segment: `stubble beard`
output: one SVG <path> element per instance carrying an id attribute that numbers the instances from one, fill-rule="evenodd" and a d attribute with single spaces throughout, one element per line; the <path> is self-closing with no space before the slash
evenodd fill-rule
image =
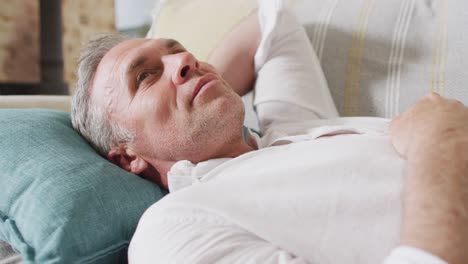
<path id="1" fill-rule="evenodd" d="M 231 144 L 238 140 L 240 135 L 242 138 L 242 125 L 244 121 L 245 112 L 243 104 L 241 100 L 236 100 L 236 102 L 220 108 L 215 108 L 211 111 L 202 111 L 193 119 L 185 121 L 190 123 L 191 131 L 187 131 L 183 136 L 183 140 L 177 140 L 178 144 L 173 148 L 174 154 L 179 153 L 185 153 L 185 157 L 192 162 L 198 162 L 217 157 L 217 153 L 223 152 L 223 147 Z"/>

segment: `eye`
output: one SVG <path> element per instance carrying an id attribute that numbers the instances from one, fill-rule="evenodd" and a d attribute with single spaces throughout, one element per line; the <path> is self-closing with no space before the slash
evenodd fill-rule
<path id="1" fill-rule="evenodd" d="M 152 75 L 152 73 L 150 72 L 144 72 L 140 74 L 137 78 L 138 83 L 140 83 L 144 81 L 146 79 Z"/>

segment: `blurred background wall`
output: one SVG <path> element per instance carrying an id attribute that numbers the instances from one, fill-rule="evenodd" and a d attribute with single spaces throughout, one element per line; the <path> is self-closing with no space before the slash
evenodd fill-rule
<path id="1" fill-rule="evenodd" d="M 0 15 L 0 81 L 15 82 L 38 82 L 40 77 L 38 61 L 39 57 L 39 44 L 38 6 L 38 1 L 22 0 L 4 0 L 1 2 Z"/>
<path id="2" fill-rule="evenodd" d="M 150 12 L 155 1 L 154 0 L 62 0 L 62 17 L 64 69 L 64 76 L 71 92 L 76 80 L 75 71 L 81 45 L 93 35 L 99 33 L 120 31 L 132 37 L 144 36 L 150 24 Z M 0 5 L 0 82 L 9 82 L 32 83 L 40 81 L 39 57 L 39 0 L 1 0 Z"/>

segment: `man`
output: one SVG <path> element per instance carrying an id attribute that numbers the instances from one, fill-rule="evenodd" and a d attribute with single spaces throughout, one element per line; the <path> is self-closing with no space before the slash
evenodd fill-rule
<path id="1" fill-rule="evenodd" d="M 168 188 L 172 193 L 151 207 L 142 218 L 129 249 L 129 262 L 146 263 L 377 263 L 465 263 L 468 259 L 464 247 L 468 241 L 467 189 L 468 155 L 468 110 L 462 104 L 430 94 L 401 116 L 392 121 L 390 128 L 394 150 L 387 135 L 386 120 L 370 118 L 338 118 L 321 70 L 304 32 L 295 19 L 276 1 L 271 1 L 238 25 L 210 56 L 210 64 L 199 61 L 174 40 L 125 40 L 103 38 L 91 43 L 80 62 L 79 79 L 72 109 L 73 125 L 108 159 L 123 168 Z M 244 111 L 240 97 L 251 89 L 255 83 L 255 104 L 263 137 L 250 133 L 245 140 L 242 134 Z M 407 168 L 403 207 L 399 208 L 404 164 Z"/>

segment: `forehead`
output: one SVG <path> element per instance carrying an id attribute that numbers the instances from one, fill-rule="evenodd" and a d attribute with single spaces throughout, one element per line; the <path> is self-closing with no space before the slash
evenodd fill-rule
<path id="1" fill-rule="evenodd" d="M 124 99 L 127 89 L 117 89 L 125 85 L 123 85 L 126 70 L 136 57 L 144 55 L 146 51 L 151 51 L 156 54 L 155 50 L 160 50 L 177 42 L 170 39 L 130 39 L 118 44 L 106 53 L 98 65 L 90 90 L 90 95 L 97 104 L 102 105 L 103 102 L 108 106 L 112 103 L 111 98 L 118 96 L 119 100 Z"/>
<path id="2" fill-rule="evenodd" d="M 173 47 L 179 43 L 175 40 L 171 39 L 138 39 L 132 39 L 126 40 L 120 43 L 108 51 L 103 58 L 98 67 L 104 67 L 114 63 L 117 61 L 121 62 L 125 62 L 125 59 L 130 59 L 137 55 L 146 51 L 150 51 L 161 50 Z"/>
<path id="3" fill-rule="evenodd" d="M 117 45 L 108 51 L 104 56 L 99 64 L 95 74 L 95 78 L 93 86 L 102 86 L 103 83 L 99 81 L 106 81 L 106 79 L 101 80 L 100 76 L 106 76 L 110 77 L 117 74 L 127 66 L 131 61 L 135 57 L 141 54 L 150 49 L 154 51 L 155 50 L 165 47 L 169 40 L 165 39 L 132 39 L 121 42 Z"/>

